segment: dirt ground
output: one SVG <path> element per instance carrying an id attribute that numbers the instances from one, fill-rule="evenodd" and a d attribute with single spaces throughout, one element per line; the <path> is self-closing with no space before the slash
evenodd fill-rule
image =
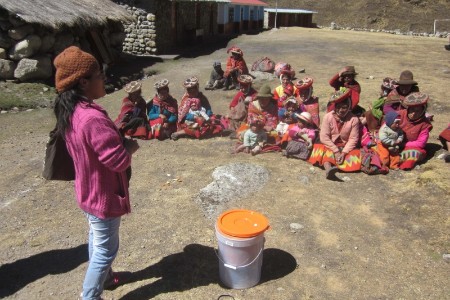
<path id="1" fill-rule="evenodd" d="M 229 150 L 234 142 L 225 136 L 202 140 L 181 139 L 177 141 L 141 141 L 139 150 L 133 158 L 133 175 L 130 189 L 133 212 L 122 219 L 120 252 L 114 264 L 115 271 L 133 271 L 133 282 L 103 294 L 106 299 L 218 299 L 224 293 L 238 299 L 450 299 L 450 264 L 442 256 L 450 252 L 450 167 L 437 157 L 442 151 L 436 137 L 450 120 L 450 105 L 448 99 L 450 72 L 449 52 L 444 50 L 442 39 L 399 36 L 385 34 L 317 29 L 292 28 L 236 38 L 228 44 L 240 46 L 249 65 L 259 57 L 267 56 L 276 61 L 287 61 L 297 69 L 307 69 L 305 74 L 314 78 L 315 94 L 321 98 L 322 113 L 331 90 L 327 80 L 344 65 L 355 65 L 362 88 L 362 104 L 366 106 L 377 97 L 382 77 L 398 77 L 403 69 L 411 69 L 422 90 L 431 94 L 429 109 L 435 116 L 428 149 L 431 154 L 427 162 L 409 172 L 393 171 L 388 175 L 370 176 L 360 173 L 346 174 L 347 182 L 326 181 L 323 171 L 298 160 L 284 158 L 277 152 L 252 157 L 244 154 L 232 155 Z M 11 299 L 77 299 L 87 265 L 87 223 L 74 200 L 73 183 L 46 181 L 40 176 L 47 134 L 54 124 L 51 109 L 42 109 L 0 115 L 0 211 L 0 298 Z M 213 169 L 235 162 L 251 163 L 267 168 L 270 174 L 269 182 L 258 192 L 226 203 L 224 208 L 245 208 L 263 213 L 270 220 L 271 230 L 267 230 L 261 284 L 246 290 L 229 289 L 220 285 L 214 223 L 195 200 L 200 190 L 211 182 Z M 182 94 L 181 82 L 190 75 L 198 75 L 203 85 L 207 80 L 213 60 L 226 61 L 226 48 L 202 56 L 155 64 L 159 74 L 142 82 L 146 100 L 154 94 L 153 82 L 168 77 L 172 95 L 179 100 Z M 225 114 L 234 92 L 206 91 L 215 113 Z M 117 115 L 124 92 L 119 91 L 99 100 L 113 119 Z M 291 230 L 290 223 L 300 223 L 301 229 Z"/>

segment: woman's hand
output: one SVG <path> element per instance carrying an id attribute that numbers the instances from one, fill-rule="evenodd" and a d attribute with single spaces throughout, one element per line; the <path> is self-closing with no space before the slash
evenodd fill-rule
<path id="1" fill-rule="evenodd" d="M 343 163 L 344 159 L 346 154 L 344 153 L 338 152 L 336 153 L 335 154 L 335 159 L 337 164 L 339 165 Z"/>
<path id="2" fill-rule="evenodd" d="M 139 149 L 139 145 L 137 141 L 132 139 L 124 139 L 124 146 L 128 153 L 133 154 Z"/>
<path id="3" fill-rule="evenodd" d="M 164 120 L 167 118 L 164 114 L 160 114 L 159 117 Z"/>

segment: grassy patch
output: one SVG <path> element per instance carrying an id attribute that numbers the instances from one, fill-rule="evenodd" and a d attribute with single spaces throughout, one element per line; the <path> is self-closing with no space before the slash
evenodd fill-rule
<path id="1" fill-rule="evenodd" d="M 41 83 L 19 83 L 21 84 L 6 82 L 0 82 L 0 110 L 8 110 L 14 107 L 18 107 L 20 109 L 24 109 L 40 107 L 50 107 L 56 95 L 54 88 Z"/>

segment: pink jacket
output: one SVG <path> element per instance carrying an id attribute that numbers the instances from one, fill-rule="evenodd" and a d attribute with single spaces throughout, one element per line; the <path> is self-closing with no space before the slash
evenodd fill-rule
<path id="1" fill-rule="evenodd" d="M 357 147 L 359 136 L 359 119 L 350 112 L 348 114 L 345 119 L 340 132 L 338 131 L 337 122 L 336 118 L 334 116 L 335 112 L 331 111 L 325 115 L 321 125 L 320 136 L 320 140 L 324 145 L 335 153 L 339 152 L 339 150 L 335 143 L 338 140 L 339 136 L 345 145 L 342 152 L 348 153 Z"/>
<path id="2" fill-rule="evenodd" d="M 74 161 L 75 171 L 75 189 L 78 206 L 84 211 L 102 219 L 120 216 L 130 212 L 130 207 L 126 169 L 131 165 L 131 156 L 125 149 L 121 138 L 114 124 L 105 111 L 98 105 L 93 103 L 81 102 L 76 107 L 71 119 L 71 126 L 66 133 L 66 143 L 68 150 Z"/>

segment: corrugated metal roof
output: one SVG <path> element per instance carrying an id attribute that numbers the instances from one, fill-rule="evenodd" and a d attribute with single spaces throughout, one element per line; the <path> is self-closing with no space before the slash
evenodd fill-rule
<path id="1" fill-rule="evenodd" d="M 264 2 L 257 0 L 231 0 L 231 3 L 234 4 L 246 5 L 259 6 L 268 6 L 268 4 Z"/>
<path id="2" fill-rule="evenodd" d="M 285 13 L 300 14 L 313 14 L 318 12 L 314 11 L 313 11 L 301 9 L 293 9 L 277 8 L 279 9 L 273 8 L 265 8 L 264 11 L 269 12 Z"/>

